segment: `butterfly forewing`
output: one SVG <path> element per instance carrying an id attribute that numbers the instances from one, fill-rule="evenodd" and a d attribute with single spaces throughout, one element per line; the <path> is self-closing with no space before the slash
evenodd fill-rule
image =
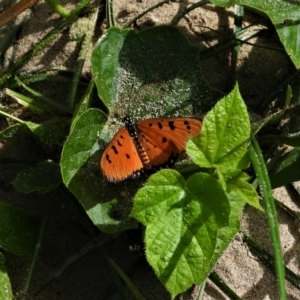
<path id="1" fill-rule="evenodd" d="M 110 181 L 115 182 L 123 180 L 126 178 L 143 169 L 143 165 L 140 159 L 133 141 L 129 135 L 125 127 L 120 129 L 106 148 L 103 153 L 100 162 L 100 166 L 104 176 Z"/>
<path id="2" fill-rule="evenodd" d="M 174 154 L 182 153 L 185 149 L 186 143 L 189 137 L 195 136 L 199 134 L 201 130 L 201 121 L 193 118 L 169 118 L 165 119 L 153 119 L 136 122 L 139 130 L 139 139 L 145 150 L 153 167 L 156 166 L 165 164 Z"/>

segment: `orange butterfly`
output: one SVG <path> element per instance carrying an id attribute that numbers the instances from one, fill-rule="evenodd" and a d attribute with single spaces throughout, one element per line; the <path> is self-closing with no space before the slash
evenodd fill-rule
<path id="1" fill-rule="evenodd" d="M 169 162 L 173 163 L 173 159 L 178 154 L 184 151 L 188 137 L 196 136 L 200 133 L 202 125 L 201 121 L 197 119 L 188 117 L 170 118 L 160 118 L 143 120 L 135 123 L 130 117 L 124 117 L 125 126 L 120 129 L 116 134 L 103 152 L 100 162 L 100 167 L 104 175 L 109 181 L 114 182 L 121 181 L 129 177 L 137 178 L 144 170 L 148 170 L 159 167 Z"/>

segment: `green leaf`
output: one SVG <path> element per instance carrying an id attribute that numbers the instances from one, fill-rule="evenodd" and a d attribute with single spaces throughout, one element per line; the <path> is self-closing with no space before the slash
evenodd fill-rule
<path id="1" fill-rule="evenodd" d="M 0 247 L 5 250 L 13 253 L 19 255 L 24 255 L 32 252 L 33 251 L 38 233 L 38 230 L 40 223 L 37 218 L 30 215 L 5 203 L 0 202 Z"/>
<path id="2" fill-rule="evenodd" d="M 5 264 L 4 257 L 2 253 L 0 253 L 0 299 L 4 299 L 8 300 L 13 299 L 13 296 L 11 284 L 7 273 L 5 268 Z"/>
<path id="3" fill-rule="evenodd" d="M 233 191 L 246 203 L 262 211 L 264 211 L 259 202 L 259 199 L 257 193 L 253 187 L 252 185 L 245 181 L 248 179 L 248 176 L 245 176 L 245 173 L 240 172 L 240 173 L 230 179 L 227 180 L 227 187 L 229 191 Z"/>
<path id="4" fill-rule="evenodd" d="M 145 117 L 184 115 L 191 115 L 201 111 L 203 113 L 212 107 L 217 96 L 221 94 L 211 90 L 202 77 L 198 49 L 192 47 L 180 31 L 173 27 L 160 26 L 138 32 L 130 30 L 123 30 L 113 27 L 108 30 L 96 44 L 92 54 L 92 70 L 99 96 L 112 114 L 129 115 L 140 118 Z"/>
<path id="5" fill-rule="evenodd" d="M 202 167 L 209 168 L 216 168 L 225 174 L 235 170 L 246 166 L 248 161 L 245 157 L 247 153 L 247 143 L 249 139 L 250 131 L 250 124 L 247 109 L 242 99 L 237 86 L 236 86 L 232 92 L 217 103 L 213 109 L 205 116 L 201 133 L 198 137 L 193 138 L 188 141 L 186 148 L 187 152 L 194 162 Z"/>
<path id="6" fill-rule="evenodd" d="M 40 140 L 50 146 L 55 144 L 59 144 L 66 135 L 66 130 L 68 123 L 68 121 L 62 119 L 60 120 L 53 120 L 45 122 L 42 124 L 38 124 L 31 122 L 24 122 L 25 125 L 36 135 L 40 138 Z"/>
<path id="7" fill-rule="evenodd" d="M 118 201 L 121 197 L 121 190 L 124 194 L 124 186 L 121 184 L 117 185 L 109 183 L 102 177 L 99 164 L 100 158 L 100 147 L 104 148 L 104 137 L 107 142 L 107 134 L 103 133 L 104 125 L 108 119 L 103 112 L 97 109 L 89 109 L 78 117 L 73 124 L 73 128 L 63 148 L 60 165 L 63 181 L 68 188 L 76 197 L 83 207 L 94 224 L 103 231 L 113 233 L 137 226 L 136 222 L 129 218 L 129 211 L 130 203 L 124 199 L 120 201 L 123 205 L 120 209 Z M 111 211 L 116 210 L 118 214 L 125 208 L 126 212 L 118 221 L 111 216 Z M 134 193 L 132 191 L 128 191 L 128 187 L 125 195 Z M 134 183 L 130 188 L 135 191 Z"/>
<path id="8" fill-rule="evenodd" d="M 132 215 L 147 226 L 145 234 L 146 252 L 147 260 L 153 268 L 157 276 L 166 287 L 173 297 L 186 290 L 194 283 L 200 284 L 206 277 L 211 270 L 211 260 L 215 253 L 219 231 L 226 226 L 228 226 L 230 210 L 230 205 L 226 195 L 218 181 L 210 175 L 201 173 L 193 175 L 185 182 L 182 176 L 175 171 L 163 170 L 150 177 L 148 183 L 136 194 Z"/>
<path id="9" fill-rule="evenodd" d="M 139 290 L 126 274 L 113 260 L 109 259 L 110 262 L 115 269 L 118 273 L 122 279 L 123 279 L 127 286 L 130 290 L 134 296 L 135 299 L 140 300 L 145 300 L 145 299 L 142 295 Z"/>
<path id="10" fill-rule="evenodd" d="M 80 115 L 80 116 L 75 123 L 73 129 L 66 142 L 63 149 L 61 159 L 61 169 L 63 181 L 67 187 L 78 171 L 85 165 L 90 157 L 99 149 L 98 142 L 98 135 L 102 130 L 105 123 L 107 119 L 105 115 L 100 110 L 96 109 L 90 109 Z"/>
<path id="11" fill-rule="evenodd" d="M 245 203 L 239 194 L 238 194 L 233 191 L 229 192 L 231 193 L 226 193 L 230 204 L 230 211 L 229 222 L 228 226 L 221 228 L 218 232 L 217 242 L 215 248 L 210 264 L 212 269 L 217 261 L 228 246 L 234 237 L 240 229 L 240 216 L 244 208 Z"/>
<path id="12" fill-rule="evenodd" d="M 300 17 L 300 3 L 297 1 L 293 1 L 279 0 L 275 1 L 255 0 L 240 0 L 234 1 L 212 0 L 211 2 L 217 5 L 224 6 L 239 5 L 243 5 L 253 9 L 257 12 L 261 12 L 262 14 L 266 14 L 274 25 L 281 41 L 284 46 L 286 51 L 293 62 L 296 68 L 300 68 L 300 60 L 298 40 L 299 33 L 300 27 L 299 21 Z"/>
<path id="13" fill-rule="evenodd" d="M 120 52 L 123 46 L 126 36 L 132 31 L 126 30 L 121 30 L 117 28 L 111 27 L 101 38 L 97 43 L 93 51 L 91 60 L 92 62 L 92 70 L 93 76 L 97 86 L 99 96 L 103 102 L 108 108 L 112 108 L 112 99 L 114 99 L 117 92 L 117 84 L 119 68 L 119 64 L 118 66 Z"/>
<path id="14" fill-rule="evenodd" d="M 37 167 L 25 169 L 19 173 L 13 182 L 14 187 L 20 192 L 25 193 L 37 192 L 37 193 L 41 194 L 49 192 L 57 188 L 60 184 L 62 182 L 59 167 L 58 165 L 51 161 L 45 161 L 38 164 Z"/>
<path id="15" fill-rule="evenodd" d="M 286 185 L 292 182 L 300 180 L 300 149 L 298 148 L 293 149 L 293 150 L 286 154 L 282 157 L 280 162 L 277 163 L 277 166 L 276 171 L 273 171 L 271 176 L 270 177 L 272 188 L 276 188 L 281 186 Z"/>

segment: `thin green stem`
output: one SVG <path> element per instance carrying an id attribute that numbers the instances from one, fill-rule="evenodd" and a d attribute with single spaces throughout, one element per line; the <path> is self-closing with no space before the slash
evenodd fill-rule
<path id="1" fill-rule="evenodd" d="M 230 89 L 232 89 L 235 84 L 236 80 L 236 70 L 238 58 L 238 54 L 240 49 L 240 45 L 238 43 L 233 49 L 231 53 L 231 79 L 232 81 L 230 85 Z M 243 6 L 237 5 L 235 5 L 234 8 L 234 14 L 235 18 L 234 22 L 234 26 L 233 31 L 235 36 L 239 31 L 243 30 L 242 29 L 242 19 L 244 14 L 244 10 Z"/>
<path id="2" fill-rule="evenodd" d="M 204 298 L 204 294 L 207 280 L 206 278 L 205 280 L 201 285 L 199 291 L 198 298 L 197 300 L 205 299 Z"/>
<path id="3" fill-rule="evenodd" d="M 20 68 L 34 56 L 37 54 L 56 38 L 59 33 L 73 22 L 80 12 L 89 4 L 91 0 L 82 0 L 70 14 L 63 20 L 50 32 L 39 42 L 30 50 L 26 53 L 20 58 L 4 72 L 0 78 L 0 89 L 2 89 L 6 81 L 15 75 Z"/>
<path id="4" fill-rule="evenodd" d="M 41 225 L 37 242 L 35 246 L 35 247 L 31 262 L 31 265 L 29 266 L 28 275 L 25 282 L 23 291 L 25 295 L 28 294 L 28 290 L 29 290 L 35 267 L 38 260 L 39 253 L 41 248 L 42 242 L 45 232 L 46 226 L 48 222 L 52 205 L 51 206 L 52 202 L 48 198 L 49 201 L 46 214 L 43 219 Z"/>
<path id="5" fill-rule="evenodd" d="M 20 81 L 20 80 L 16 75 L 15 78 L 19 85 L 21 86 L 29 92 L 36 97 L 49 104 L 50 108 L 53 108 L 61 112 L 72 114 L 72 110 L 71 110 L 67 107 L 49 98 L 34 90 Z M 7 88 L 6 90 L 8 90 Z"/>
<path id="6" fill-rule="evenodd" d="M 141 300 L 145 300 L 145 299 L 142 295 L 138 289 L 128 276 L 126 274 L 112 259 L 108 258 L 108 259 L 111 264 L 115 269 L 121 277 L 125 282 L 126 284 L 133 294 L 135 298 L 136 299 Z"/>
<path id="7" fill-rule="evenodd" d="M 106 5 L 106 16 L 108 24 L 108 28 L 113 27 L 111 26 L 115 26 L 114 12 L 113 7 L 113 0 L 107 0 L 106 3 L 107 7 Z"/>
<path id="8" fill-rule="evenodd" d="M 22 120 L 7 113 L 1 110 L 0 111 L 0 115 L 2 115 L 9 118 L 22 124 L 26 123 Z"/>
<path id="9" fill-rule="evenodd" d="M 263 196 L 263 201 L 271 237 L 273 248 L 275 263 L 275 267 L 277 275 L 279 288 L 279 295 L 282 300 L 286 299 L 285 275 L 283 258 L 282 253 L 280 241 L 280 237 L 276 209 L 274 199 L 272 195 L 272 191 L 270 182 L 266 166 L 258 143 L 255 138 L 254 138 L 249 146 L 249 154 L 254 168 L 259 181 L 261 192 Z"/>
<path id="10" fill-rule="evenodd" d="M 69 16 L 70 12 L 70 11 L 66 9 L 59 4 L 54 0 L 45 0 L 52 9 L 63 17 L 64 17 L 64 18 Z"/>

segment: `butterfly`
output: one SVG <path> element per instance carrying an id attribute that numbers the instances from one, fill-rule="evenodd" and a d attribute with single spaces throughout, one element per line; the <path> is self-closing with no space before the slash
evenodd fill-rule
<path id="1" fill-rule="evenodd" d="M 108 181 L 113 182 L 121 181 L 129 177 L 137 178 L 146 170 L 156 169 L 168 163 L 173 163 L 177 155 L 184 151 L 188 138 L 196 136 L 200 133 L 202 125 L 201 121 L 197 119 L 188 117 L 166 118 L 162 118 L 148 119 L 135 122 L 128 116 L 123 119 L 125 126 L 118 131 L 105 149 L 100 160 L 100 167 L 104 176 Z"/>

